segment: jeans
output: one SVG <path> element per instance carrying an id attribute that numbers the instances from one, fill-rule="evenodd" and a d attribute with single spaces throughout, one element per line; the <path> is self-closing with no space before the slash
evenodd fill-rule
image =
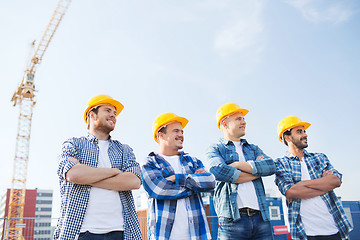
<path id="1" fill-rule="evenodd" d="M 261 214 L 257 214 L 252 216 L 249 216 L 242 214 L 241 219 L 235 222 L 231 218 L 220 217 L 219 220 L 218 239 L 221 240 L 273 240 L 273 236 L 270 221 L 263 221 Z"/>
<path id="2" fill-rule="evenodd" d="M 108 233 L 102 234 L 98 234 L 90 233 L 88 230 L 87 232 L 81 233 L 80 234 L 78 240 L 123 240 L 124 238 L 124 232 L 122 231 L 113 231 Z"/>
<path id="3" fill-rule="evenodd" d="M 341 237 L 339 231 L 337 234 L 325 236 L 307 236 L 307 239 L 310 240 L 341 240 Z"/>

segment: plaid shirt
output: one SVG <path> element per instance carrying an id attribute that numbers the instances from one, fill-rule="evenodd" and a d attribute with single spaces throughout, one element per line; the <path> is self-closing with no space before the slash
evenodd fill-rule
<path id="1" fill-rule="evenodd" d="M 208 158 L 208 162 L 210 166 L 210 170 L 215 176 L 218 181 L 214 193 L 214 205 L 218 217 L 224 217 L 233 219 L 235 221 L 241 219 L 239 212 L 236 199 L 238 190 L 238 184 L 235 183 L 242 172 L 234 167 L 227 165 L 240 160 L 234 143 L 223 138 L 221 138 L 217 144 L 211 145 L 207 154 Z M 269 176 L 275 173 L 275 165 L 273 159 L 264 154 L 262 150 L 258 146 L 248 143 L 245 139 L 241 139 L 241 144 L 245 159 L 252 167 L 252 175 L 257 176 Z M 265 193 L 263 183 L 261 178 L 258 178 L 252 181 L 254 185 L 262 217 L 264 221 L 269 221 L 269 212 L 265 197 Z M 255 159 L 260 156 L 264 156 L 264 159 L 260 160 Z"/>
<path id="2" fill-rule="evenodd" d="M 98 139 L 88 133 L 88 137 L 72 138 L 64 142 L 61 153 L 59 157 L 59 163 L 57 172 L 59 177 L 61 198 L 61 206 L 60 215 L 56 229 L 54 233 L 54 239 L 69 240 L 77 239 L 83 221 L 89 199 L 91 186 L 76 184 L 66 181 L 65 174 L 76 164 L 68 160 L 69 157 L 74 157 L 82 164 L 94 167 L 97 167 L 99 154 Z M 141 174 L 139 165 L 135 160 L 135 156 L 132 150 L 128 145 L 122 144 L 118 141 L 109 138 L 109 147 L 108 152 L 112 167 L 117 168 L 124 172 L 131 172 L 141 178 Z M 120 191 L 119 194 L 124 211 L 124 238 L 137 240 L 142 238 L 139 224 L 131 191 Z"/>
<path id="3" fill-rule="evenodd" d="M 286 191 L 292 187 L 295 184 L 301 181 L 301 164 L 299 158 L 287 152 L 287 155 L 276 160 L 276 177 L 275 182 L 281 193 L 285 196 Z M 352 228 L 346 216 L 340 201 L 335 194 L 333 190 L 321 195 L 321 196 L 333 217 L 339 231 L 341 235 L 342 239 L 348 239 L 348 234 L 352 229 Z M 303 158 L 308 168 L 311 179 L 321 178 L 323 173 L 328 170 L 332 170 L 334 175 L 338 177 L 341 181 L 342 176 L 330 163 L 326 155 L 321 153 L 308 153 L 305 149 Z M 303 223 L 301 222 L 300 211 L 301 199 L 293 199 L 292 204 L 287 202 L 288 208 L 288 215 L 292 239 L 297 240 L 307 239 Z"/>
<path id="4" fill-rule="evenodd" d="M 185 198 L 187 209 L 189 227 L 190 231 L 190 239 L 201 239 L 206 240 L 211 239 L 211 235 L 209 229 L 204 207 L 199 193 L 213 190 L 215 186 L 215 177 L 210 173 L 193 174 L 198 169 L 205 169 L 201 161 L 180 151 L 180 161 L 185 173 L 181 174 L 176 174 L 170 164 L 164 158 L 153 152 L 148 155 L 146 164 L 142 166 L 143 182 L 143 186 L 149 196 L 148 231 L 149 239 L 154 240 L 162 240 L 169 239 L 171 234 L 173 224 L 175 217 L 177 203 L 177 199 L 181 199 Z M 175 175 L 175 182 L 164 179 L 172 175 Z"/>

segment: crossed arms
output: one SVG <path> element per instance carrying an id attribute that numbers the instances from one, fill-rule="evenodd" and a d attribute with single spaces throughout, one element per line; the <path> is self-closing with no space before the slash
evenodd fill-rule
<path id="1" fill-rule="evenodd" d="M 127 172 L 123 172 L 116 168 L 97 168 L 82 164 L 80 164 L 78 160 L 72 157 L 69 157 L 68 160 L 76 164 L 66 173 L 66 181 L 82 185 L 89 185 L 93 187 L 101 188 L 109 190 L 120 191 L 127 191 L 140 188 L 141 181 L 135 174 Z"/>
<path id="2" fill-rule="evenodd" d="M 149 196 L 156 199 L 169 200 L 185 198 L 198 193 L 199 192 L 204 192 L 213 190 L 215 186 L 215 178 L 213 174 L 207 172 L 203 169 L 204 167 L 200 160 L 192 158 L 198 167 L 199 168 L 194 169 L 194 173 L 188 173 L 171 175 L 165 178 L 163 174 L 164 169 L 156 162 L 155 157 L 148 157 L 148 161 L 142 168 L 143 185 Z"/>
<path id="3" fill-rule="evenodd" d="M 336 188 L 341 186 L 341 182 L 339 178 L 337 176 L 333 175 L 333 171 L 332 170 L 328 170 L 323 173 L 323 174 L 321 178 L 310 180 L 301 181 L 295 184 L 291 187 L 285 192 L 285 195 L 289 203 L 291 203 L 293 199 L 302 199 L 311 198 L 319 196 Z"/>
<path id="4" fill-rule="evenodd" d="M 277 159 L 276 164 L 276 175 L 275 182 L 279 189 L 282 194 L 285 195 L 289 203 L 291 203 L 293 199 L 304 199 L 316 197 L 333 190 L 341 185 L 341 175 L 338 171 L 334 169 L 325 155 L 323 154 L 320 155 L 323 167 L 321 168 L 323 172 L 321 177 L 310 180 L 298 181 L 297 183 L 294 179 L 295 174 L 292 166 L 291 165 L 291 161 L 288 161 L 286 158 L 282 159 Z"/>
<path id="5" fill-rule="evenodd" d="M 252 175 L 252 169 L 251 165 L 247 162 L 234 162 L 228 165 L 234 167 L 237 169 L 241 171 L 240 175 L 236 181 L 235 183 L 239 184 L 251 181 L 256 179 L 260 177 L 261 176 L 256 176 Z M 264 159 L 264 156 L 260 156 L 255 159 L 258 160 Z"/>
<path id="6" fill-rule="evenodd" d="M 263 176 L 267 176 L 271 175 L 275 173 L 275 165 L 273 160 L 269 157 L 264 154 L 261 149 L 256 146 L 254 152 L 255 160 L 244 162 L 236 161 L 226 165 L 226 159 L 221 155 L 218 146 L 211 146 L 207 154 L 210 166 L 210 170 L 215 176 L 218 181 L 238 184 L 251 181 Z"/>
<path id="7" fill-rule="evenodd" d="M 63 144 L 63 146 L 59 161 L 58 172 L 60 179 L 76 184 L 83 185 L 88 185 L 109 190 L 118 191 L 127 191 L 139 188 L 141 184 L 139 164 L 135 161 L 135 157 L 130 147 L 124 145 L 123 154 L 124 158 L 128 160 L 124 162 L 123 170 L 125 168 L 124 172 L 116 168 L 96 168 L 79 162 L 80 155 L 74 144 L 70 139 Z"/>

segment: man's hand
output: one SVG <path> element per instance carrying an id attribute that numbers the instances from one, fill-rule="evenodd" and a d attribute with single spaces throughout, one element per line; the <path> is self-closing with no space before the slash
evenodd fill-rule
<path id="1" fill-rule="evenodd" d="M 206 173 L 207 171 L 201 168 L 200 168 L 196 170 L 194 174 Z"/>
<path id="2" fill-rule="evenodd" d="M 170 181 L 175 182 L 175 175 L 172 175 L 166 178 L 169 182 Z"/>
<path id="3" fill-rule="evenodd" d="M 332 170 L 328 170 L 326 171 L 322 174 L 322 178 L 323 177 L 330 175 L 333 175 L 333 171 Z"/>
<path id="4" fill-rule="evenodd" d="M 257 160 L 261 160 L 264 159 L 264 156 L 259 156 L 255 159 Z"/>
<path id="5" fill-rule="evenodd" d="M 69 161 L 70 161 L 76 164 L 80 164 L 80 163 L 77 159 L 73 157 L 69 157 L 68 160 Z"/>

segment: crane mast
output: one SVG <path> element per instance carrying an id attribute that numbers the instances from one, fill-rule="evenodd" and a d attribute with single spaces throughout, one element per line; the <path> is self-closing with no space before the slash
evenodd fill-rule
<path id="1" fill-rule="evenodd" d="M 41 62 L 45 52 L 47 49 L 71 1 L 72 0 L 59 0 L 57 6 L 33 55 L 25 71 L 21 82 L 13 95 L 11 100 L 14 106 L 19 105 L 20 115 L 19 114 L 16 142 L 12 182 L 8 207 L 7 220 L 4 239 L 7 240 L 18 240 L 25 239 L 23 235 L 23 228 L 24 224 L 23 220 L 26 188 L 27 169 L 29 154 L 29 149 L 33 109 L 36 103 L 34 98 L 35 94 L 34 76 L 37 68 Z"/>

